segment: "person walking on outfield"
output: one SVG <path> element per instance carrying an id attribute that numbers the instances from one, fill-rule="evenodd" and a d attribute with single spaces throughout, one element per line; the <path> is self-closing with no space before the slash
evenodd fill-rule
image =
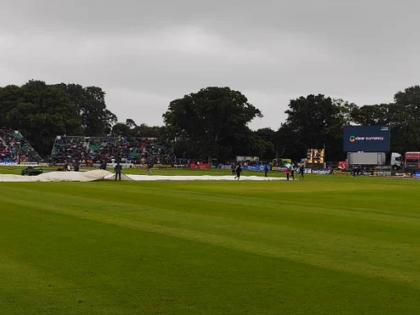
<path id="1" fill-rule="evenodd" d="M 236 166 L 235 171 L 236 174 L 235 179 L 239 180 L 241 175 L 242 169 L 240 164 L 239 162 Z"/>
<path id="2" fill-rule="evenodd" d="M 299 168 L 299 172 L 301 179 L 304 179 L 304 167 L 302 164 Z"/>
<path id="3" fill-rule="evenodd" d="M 150 175 L 152 174 L 152 169 L 154 165 L 152 158 L 151 160 L 150 158 L 147 162 L 147 174 Z"/>
<path id="4" fill-rule="evenodd" d="M 269 168 L 268 164 L 266 163 L 264 166 L 264 176 L 267 177 L 268 176 Z"/>
<path id="5" fill-rule="evenodd" d="M 118 161 L 114 169 L 115 171 L 115 181 L 117 181 L 117 180 L 121 181 L 122 166 L 119 161 Z"/>
<path id="6" fill-rule="evenodd" d="M 286 178 L 288 182 L 290 179 L 290 167 L 286 167 Z"/>

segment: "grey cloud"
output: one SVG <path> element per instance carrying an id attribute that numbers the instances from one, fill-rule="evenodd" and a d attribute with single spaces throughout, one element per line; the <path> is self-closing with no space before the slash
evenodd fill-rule
<path id="1" fill-rule="evenodd" d="M 130 116 L 140 123 L 162 124 L 161 116 L 171 100 L 206 86 L 229 86 L 242 91 L 266 116 L 252 123 L 253 128 L 269 126 L 277 129 L 284 118 L 284 112 L 290 98 L 311 93 L 322 93 L 362 104 L 390 101 L 394 92 L 420 82 L 420 43 L 417 39 L 420 22 L 416 16 L 420 5 L 414 1 L 362 0 L 274 1 L 110 1 L 88 0 L 83 1 L 23 0 L 10 1 L 0 0 L 0 84 L 21 83 L 33 78 L 54 82 L 75 82 L 87 85 L 98 85 L 106 89 L 108 105 L 122 120 Z"/>

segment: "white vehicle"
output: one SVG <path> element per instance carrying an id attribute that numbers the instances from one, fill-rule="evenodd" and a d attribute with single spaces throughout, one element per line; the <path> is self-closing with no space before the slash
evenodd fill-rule
<path id="1" fill-rule="evenodd" d="M 349 165 L 373 166 L 381 165 L 385 165 L 386 163 L 386 154 L 382 152 L 349 152 L 347 156 L 347 158 Z"/>
<path id="2" fill-rule="evenodd" d="M 390 164 L 392 168 L 392 169 L 397 170 L 397 169 L 401 169 L 403 165 L 403 159 L 401 154 L 394 152 L 392 152 L 391 155 Z"/>

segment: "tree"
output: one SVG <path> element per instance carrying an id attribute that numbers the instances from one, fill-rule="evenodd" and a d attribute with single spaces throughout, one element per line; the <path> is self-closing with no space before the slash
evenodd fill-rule
<path id="1" fill-rule="evenodd" d="M 391 150 L 398 152 L 416 151 L 420 149 L 420 133 L 417 131 L 420 130 L 420 86 L 414 86 L 406 89 L 395 94 L 394 99 L 394 103 L 374 105 L 369 105 L 353 108 L 351 115 L 353 122 L 363 125 L 386 125 L 391 127 Z"/>
<path id="2" fill-rule="evenodd" d="M 86 136 L 103 136 L 111 132 L 111 126 L 117 122 L 116 116 L 106 108 L 105 99 L 105 92 L 103 92 L 101 88 L 92 86 L 85 88 L 76 84 L 64 85 L 66 84 L 59 84 L 65 91 L 73 105 L 78 109 L 81 120 L 82 133 Z"/>
<path id="3" fill-rule="evenodd" d="M 177 141 L 177 148 L 184 148 L 183 154 L 189 154 L 191 157 L 211 160 L 212 157 L 216 157 L 221 160 L 227 160 L 232 158 L 236 152 L 235 147 L 239 147 L 243 143 L 242 135 L 251 133 L 247 125 L 254 117 L 262 117 L 261 113 L 257 108 L 250 104 L 244 95 L 227 87 L 207 87 L 196 93 L 192 93 L 181 98 L 171 102 L 167 112 L 163 115 L 166 126 L 171 134 Z"/>
<path id="4" fill-rule="evenodd" d="M 378 105 L 368 105 L 360 107 L 356 107 L 352 109 L 351 116 L 352 121 L 358 124 L 367 126 L 372 125 L 387 125 L 389 122 L 389 112 L 390 104 L 382 104 Z"/>
<path id="5" fill-rule="evenodd" d="M 142 137 L 152 138 L 156 138 L 160 140 L 166 140 L 166 128 L 162 126 L 150 126 L 143 124 L 137 125 L 134 120 L 128 118 L 124 124 L 120 122 L 113 125 L 112 130 L 112 135 L 116 136 L 133 137 L 139 138 Z"/>
<path id="6" fill-rule="evenodd" d="M 136 126 L 137 128 L 137 125 L 133 119 L 126 119 L 126 123 L 125 124 L 131 129 L 135 128 Z"/>
<path id="7" fill-rule="evenodd" d="M 104 135 L 110 132 L 111 126 L 116 120 L 115 115 L 105 108 L 104 93 L 100 88 L 94 87 L 84 88 L 79 85 L 72 84 L 68 85 L 62 84 L 48 85 L 44 82 L 32 80 L 20 87 L 16 86 L 7 86 L 0 89 L 0 127 L 5 127 L 20 130 L 38 152 L 45 157 L 50 153 L 56 135 L 84 135 L 89 136 Z"/>
<path id="8" fill-rule="evenodd" d="M 276 149 L 275 145 L 276 139 L 276 132 L 270 128 L 263 128 L 258 130 L 253 133 L 253 134 L 255 138 L 256 145 L 259 149 L 259 150 L 256 155 L 260 157 L 262 159 L 266 161 L 272 160 L 276 155 Z"/>
<path id="9" fill-rule="evenodd" d="M 53 141 L 58 134 L 75 133 L 80 132 L 80 118 L 75 107 L 71 103 L 62 89 L 56 86 L 50 86 L 40 81 L 30 81 L 20 88 L 12 87 L 7 87 L 0 90 L 0 108 L 3 118 L 1 123 L 3 127 L 20 130 L 33 146 L 41 155 L 45 156 L 50 153 Z"/>
<path id="10" fill-rule="evenodd" d="M 327 158 L 331 160 L 335 160 L 343 158 L 342 149 L 342 137 L 344 125 L 348 124 L 351 110 L 355 106 L 342 100 L 337 100 L 320 94 L 318 95 L 310 95 L 306 97 L 301 97 L 290 101 L 289 108 L 286 112 L 288 116 L 286 121 L 278 131 L 277 144 L 280 149 L 283 148 L 283 154 L 287 154 L 291 158 L 298 159 L 304 157 L 307 149 L 312 148 L 320 148 L 325 147 L 327 152 Z"/>
<path id="11" fill-rule="evenodd" d="M 112 132 L 111 132 L 113 136 L 122 136 L 126 137 L 131 135 L 131 131 L 130 127 L 126 124 L 122 123 L 116 123 L 112 128 Z"/>
<path id="12" fill-rule="evenodd" d="M 159 138 L 165 137 L 165 127 L 159 126 L 149 126 L 145 124 L 140 125 L 133 128 L 132 133 L 135 136 L 140 137 L 144 137 Z"/>

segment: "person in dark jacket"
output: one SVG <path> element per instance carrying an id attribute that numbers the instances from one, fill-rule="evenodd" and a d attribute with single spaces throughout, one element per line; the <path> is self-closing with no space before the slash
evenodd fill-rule
<path id="1" fill-rule="evenodd" d="M 242 169 L 241 165 L 242 164 L 238 163 L 235 168 L 235 172 L 236 174 L 235 179 L 239 180 L 241 175 Z"/>
<path id="2" fill-rule="evenodd" d="M 100 169 L 106 170 L 107 168 L 107 162 L 104 158 L 104 161 L 103 159 L 100 165 Z"/>
<path id="3" fill-rule="evenodd" d="M 302 164 L 299 168 L 299 172 L 301 179 L 304 179 L 304 175 L 305 169 L 303 165 Z"/>
<path id="4" fill-rule="evenodd" d="M 231 171 L 232 175 L 235 175 L 236 171 L 236 167 L 234 163 L 231 163 Z"/>
<path id="5" fill-rule="evenodd" d="M 268 164 L 266 163 L 264 166 L 264 176 L 267 177 L 268 176 L 269 168 Z"/>
<path id="6" fill-rule="evenodd" d="M 79 172 L 80 170 L 80 164 L 79 160 L 75 160 L 73 164 L 73 168 L 75 172 Z"/>
<path id="7" fill-rule="evenodd" d="M 114 169 L 115 171 L 115 181 L 119 180 L 120 181 L 121 181 L 122 167 L 122 166 L 119 161 L 118 161 Z"/>

